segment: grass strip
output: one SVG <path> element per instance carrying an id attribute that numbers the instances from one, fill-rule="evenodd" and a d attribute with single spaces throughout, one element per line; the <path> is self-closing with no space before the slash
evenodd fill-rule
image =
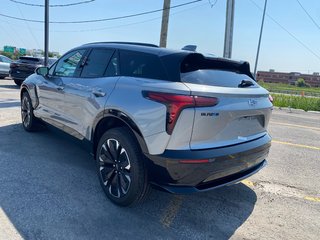
<path id="1" fill-rule="evenodd" d="M 291 95 L 280 94 L 272 93 L 273 100 L 273 105 L 279 107 L 289 107 L 297 109 L 302 109 L 306 111 L 320 111 L 320 98 L 312 97 L 306 97 Z"/>

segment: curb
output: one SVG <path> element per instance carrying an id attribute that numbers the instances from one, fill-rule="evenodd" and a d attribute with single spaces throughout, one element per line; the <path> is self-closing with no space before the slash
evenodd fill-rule
<path id="1" fill-rule="evenodd" d="M 306 111 L 302 109 L 297 109 L 286 107 L 281 107 L 273 106 L 273 108 L 278 110 L 283 111 L 281 110 L 288 111 L 290 113 L 309 113 L 316 114 L 320 114 L 320 111 Z"/>
<path id="2" fill-rule="evenodd" d="M 306 111 L 309 113 L 320 114 L 320 111 Z"/>

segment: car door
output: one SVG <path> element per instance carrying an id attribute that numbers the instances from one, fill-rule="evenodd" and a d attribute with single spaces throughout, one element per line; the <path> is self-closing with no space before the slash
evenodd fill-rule
<path id="1" fill-rule="evenodd" d="M 71 124 L 68 115 L 65 111 L 65 98 L 64 94 L 65 83 L 71 79 L 76 79 L 79 74 L 80 64 L 81 66 L 81 61 L 84 57 L 86 53 L 86 49 L 77 49 L 79 50 L 72 51 L 68 53 L 57 61 L 50 69 L 47 77 L 43 78 L 37 86 L 37 90 L 39 101 L 39 106 L 36 111 L 36 115 L 44 120 L 57 127 L 67 132 L 69 132 L 66 126 Z M 69 111 L 73 111 L 70 108 Z"/>
<path id="2" fill-rule="evenodd" d="M 10 59 L 3 56 L 0 56 L 0 74 L 3 75 L 1 74 L 5 75 L 9 75 L 9 72 L 11 60 Z"/>
<path id="3" fill-rule="evenodd" d="M 118 53 L 114 49 L 106 48 L 93 48 L 87 56 L 81 71 L 79 78 L 73 78 L 65 79 L 64 86 L 65 100 L 64 107 L 71 122 L 65 123 L 71 128 L 84 137 L 90 140 L 92 126 L 96 116 L 104 110 L 105 103 L 113 90 L 118 79 L 119 67 L 117 63 L 118 59 Z"/>

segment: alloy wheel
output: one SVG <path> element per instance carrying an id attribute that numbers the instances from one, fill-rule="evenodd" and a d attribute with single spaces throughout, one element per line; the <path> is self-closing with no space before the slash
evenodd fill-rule
<path id="1" fill-rule="evenodd" d="M 31 117 L 31 107 L 29 101 L 27 97 L 24 97 L 22 101 L 21 107 L 21 111 L 22 121 L 24 126 L 27 127 L 30 125 Z"/>
<path id="2" fill-rule="evenodd" d="M 105 141 L 101 147 L 99 154 L 99 170 L 100 176 L 104 185 L 106 189 L 112 196 L 116 198 L 120 198 L 127 194 L 130 188 L 131 182 L 131 167 L 130 160 L 127 153 L 126 149 L 122 146 L 118 140 L 110 138 Z"/>

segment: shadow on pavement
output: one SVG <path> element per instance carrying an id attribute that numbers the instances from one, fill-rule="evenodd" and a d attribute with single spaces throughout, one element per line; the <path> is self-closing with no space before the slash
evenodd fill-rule
<path id="1" fill-rule="evenodd" d="M 108 201 L 100 188 L 95 169 L 95 165 L 90 154 L 77 145 L 55 133 L 47 130 L 34 133 L 26 133 L 19 124 L 0 127 L 0 207 L 5 213 L 12 224 L 23 238 L 28 239 L 125 239 L 129 238 L 138 239 L 226 239 L 230 238 L 252 213 L 256 200 L 256 194 L 249 188 L 241 184 L 223 188 L 204 193 L 178 196 L 159 191 L 153 190 L 144 203 L 130 208 L 120 208 Z"/>
<path id="2" fill-rule="evenodd" d="M 15 99 L 0 99 L 0 108 L 16 107 L 20 107 L 20 101 L 18 101 Z"/>
<path id="3" fill-rule="evenodd" d="M 20 87 L 13 83 L 12 85 L 2 85 L 0 86 L 1 88 L 16 89 L 20 89 Z M 1 78 L 0 80 L 1 82 Z"/>

